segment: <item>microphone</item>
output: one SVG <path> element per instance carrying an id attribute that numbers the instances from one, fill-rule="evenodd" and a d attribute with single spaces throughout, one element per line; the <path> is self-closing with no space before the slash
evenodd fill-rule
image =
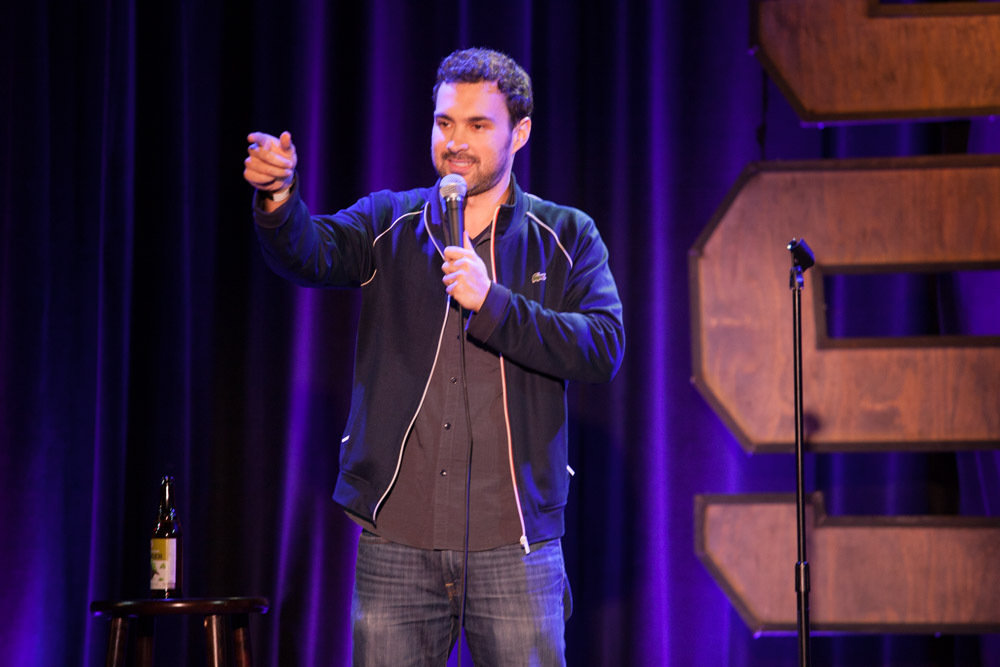
<path id="1" fill-rule="evenodd" d="M 439 188 L 439 194 L 442 200 L 449 224 L 450 244 L 461 247 L 463 243 L 465 196 L 467 192 L 467 185 L 463 177 L 457 174 L 448 174 L 442 178 Z"/>

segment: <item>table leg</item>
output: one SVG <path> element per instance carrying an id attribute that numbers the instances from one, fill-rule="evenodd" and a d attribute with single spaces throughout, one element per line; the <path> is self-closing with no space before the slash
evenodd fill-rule
<path id="1" fill-rule="evenodd" d="M 225 617 L 217 615 L 210 615 L 205 617 L 204 621 L 206 645 L 206 655 L 209 667 L 221 667 L 227 664 L 225 652 L 226 646 L 226 639 L 224 635 L 224 627 Z"/>
<path id="2" fill-rule="evenodd" d="M 249 614 L 233 614 L 232 619 L 233 645 L 235 667 L 252 667 L 252 661 L 251 646 L 249 628 Z"/>
<path id="3" fill-rule="evenodd" d="M 111 621 L 110 633 L 109 635 L 106 660 L 106 667 L 124 667 L 126 660 L 128 625 L 127 619 L 123 617 L 113 617 Z"/>

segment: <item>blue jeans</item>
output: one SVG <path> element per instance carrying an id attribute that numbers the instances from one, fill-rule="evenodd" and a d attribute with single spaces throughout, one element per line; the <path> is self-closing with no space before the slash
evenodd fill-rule
<path id="1" fill-rule="evenodd" d="M 352 605 L 353 665 L 360 667 L 444 666 L 459 636 L 463 553 L 458 551 L 431 551 L 396 544 L 364 531 L 359 538 L 354 595 Z M 527 554 L 517 545 L 469 554 L 468 591 L 465 616 L 465 636 L 476 667 L 565 666 L 564 626 L 572 607 L 560 541 L 553 539 Z"/>

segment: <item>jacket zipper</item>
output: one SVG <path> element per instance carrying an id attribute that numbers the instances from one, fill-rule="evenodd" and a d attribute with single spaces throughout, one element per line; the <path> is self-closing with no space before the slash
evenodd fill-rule
<path id="1" fill-rule="evenodd" d="M 440 354 L 441 347 L 443 342 L 451 300 L 450 295 L 446 301 L 443 319 L 433 363 L 422 393 L 420 401 L 404 433 L 399 449 L 396 466 L 392 478 L 372 511 L 372 523 L 374 524 L 380 510 L 390 491 L 393 487 L 398 477 L 400 471 L 405 444 L 413 428 L 429 389 Z M 443 252 L 434 239 L 427 221 L 429 203 L 425 206 L 424 219 L 425 230 L 430 234 L 435 246 L 443 258 Z"/>
<path id="2" fill-rule="evenodd" d="M 505 427 L 508 450 L 509 467 L 515 503 L 521 528 L 521 534 L 519 542 L 526 555 L 530 553 L 530 545 L 527 538 L 525 521 L 517 481 L 513 450 L 513 444 L 510 424 L 505 359 L 501 353 L 500 360 L 501 382 Z M 498 207 L 494 215 L 490 239 L 490 256 L 494 282 L 498 282 L 498 271 L 495 248 L 495 241 L 496 221 L 501 207 Z"/>
<path id="3" fill-rule="evenodd" d="M 510 424 L 505 361 L 501 353 L 500 358 L 501 383 L 510 475 L 521 532 L 519 543 L 526 555 L 530 553 L 530 546 L 526 533 L 526 526 L 517 481 Z M 375 523 L 378 514 L 384 502 L 397 479 L 400 471 L 405 443 L 411 432 L 426 396 L 439 357 L 451 301 L 450 295 L 446 303 L 445 315 L 440 332 L 435 357 L 418 406 L 409 423 L 399 447 L 396 467 L 390 482 L 374 508 L 371 522 Z M 491 231 L 490 246 L 491 262 L 494 282 L 498 282 L 495 243 L 496 222 L 500 207 L 494 213 Z"/>

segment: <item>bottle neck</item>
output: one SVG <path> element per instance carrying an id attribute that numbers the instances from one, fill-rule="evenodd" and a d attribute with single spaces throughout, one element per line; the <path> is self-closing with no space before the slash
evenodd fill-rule
<path id="1" fill-rule="evenodd" d="M 173 483 L 173 477 L 164 477 L 161 483 L 161 489 L 157 520 L 158 528 L 166 524 L 175 530 L 179 528 L 174 503 L 172 481 Z"/>
<path id="2" fill-rule="evenodd" d="M 173 481 L 172 477 L 167 476 L 162 479 L 161 484 L 161 489 L 159 505 L 159 510 L 161 517 L 164 513 L 168 512 L 172 513 L 174 510 L 173 491 L 172 487 Z"/>

